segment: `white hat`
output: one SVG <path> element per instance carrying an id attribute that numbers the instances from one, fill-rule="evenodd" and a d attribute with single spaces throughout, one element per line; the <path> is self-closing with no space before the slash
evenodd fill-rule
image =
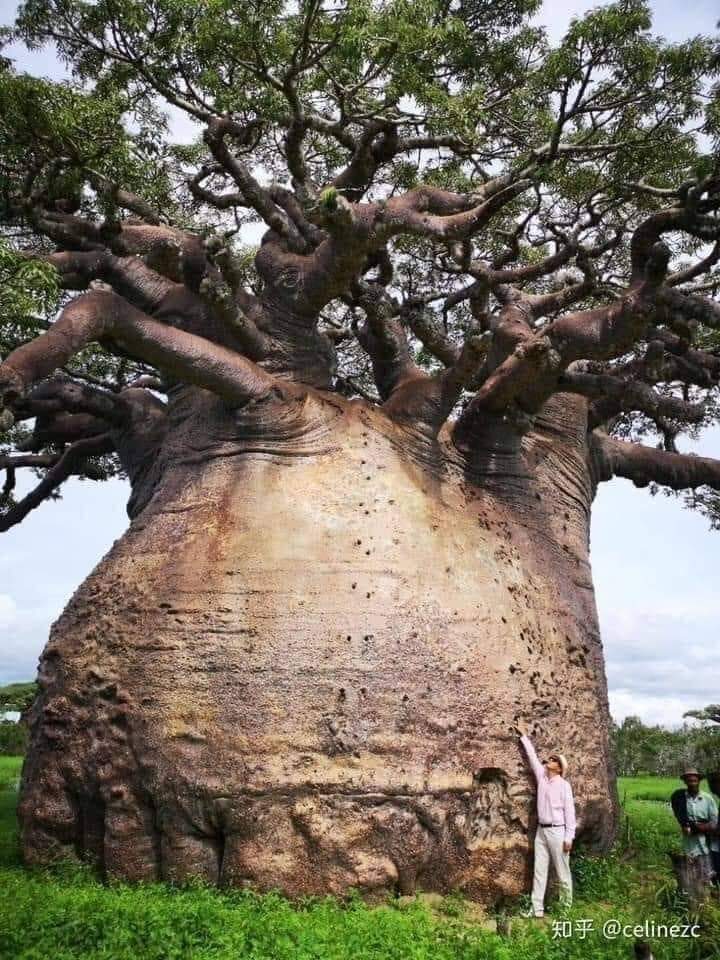
<path id="1" fill-rule="evenodd" d="M 552 755 L 555 756 L 559 762 L 561 769 L 561 774 L 563 778 L 567 778 L 568 766 L 569 768 L 568 762 L 566 758 L 563 754 L 557 753 Z"/>

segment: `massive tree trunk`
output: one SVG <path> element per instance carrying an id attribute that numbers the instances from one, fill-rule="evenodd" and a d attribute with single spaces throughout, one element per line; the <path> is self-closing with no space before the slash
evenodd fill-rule
<path id="1" fill-rule="evenodd" d="M 29 863 L 45 863 L 59 855 L 92 856 L 110 876 L 135 879 L 204 877 L 208 881 L 279 889 L 291 894 L 463 889 L 473 899 L 490 903 L 526 890 L 535 790 L 512 727 L 516 718 L 532 718 L 539 749 L 562 749 L 569 757 L 582 838 L 602 850 L 613 840 L 616 820 L 615 786 L 608 750 L 608 713 L 603 662 L 588 556 L 589 513 L 594 489 L 584 398 L 556 393 L 524 437 L 502 418 L 488 421 L 470 456 L 460 454 L 446 428 L 437 441 L 391 420 L 381 408 L 309 388 L 290 398 L 273 395 L 233 412 L 205 390 L 182 386 L 171 395 L 165 444 L 134 478 L 130 528 L 76 593 L 54 628 L 42 658 L 20 809 L 24 855 Z"/>
<path id="2" fill-rule="evenodd" d="M 131 479 L 130 528 L 71 601 L 43 654 L 20 810 L 25 856 L 38 864 L 64 854 L 92 855 L 110 876 L 208 880 L 304 893 L 460 888 L 486 903 L 526 890 L 535 790 L 514 731 L 516 720 L 530 721 L 540 748 L 568 754 L 582 837 L 601 850 L 612 842 L 617 817 L 604 670 L 588 558 L 589 514 L 596 483 L 616 475 L 689 493 L 711 517 L 719 511 L 720 462 L 677 452 L 676 437 L 715 418 L 720 359 L 717 354 L 720 179 L 714 157 L 682 132 L 696 117 L 716 70 L 712 46 L 669 47 L 648 37 L 644 18 L 592 15 L 547 51 L 519 8 L 475 14 L 430 3 L 419 25 L 412 5 L 367 4 L 362 13 L 318 4 L 236 5 L 226 18 L 159 1 L 147 23 L 121 5 L 98 19 L 93 5 L 43 0 L 20 25 L 34 42 L 52 39 L 98 93 L 42 85 L 0 69 L 5 124 L 0 151 L 5 180 L 0 221 L 18 248 L 9 259 L 11 325 L 0 341 L 0 532 L 20 521 L 70 475 L 98 476 L 114 465 Z M 160 99 L 202 124 L 202 144 L 180 150 L 165 142 L 142 104 Z M 46 275 L 40 321 L 29 323 L 21 278 L 35 286 Z M 16 469 L 48 467 L 32 493 L 13 500 Z M 261 221 L 267 228 L 251 259 L 243 227 Z M 57 288 L 82 292 L 52 316 Z M 663 449 L 635 441 L 656 432 Z M 122 129 L 126 109 L 140 132 Z"/>

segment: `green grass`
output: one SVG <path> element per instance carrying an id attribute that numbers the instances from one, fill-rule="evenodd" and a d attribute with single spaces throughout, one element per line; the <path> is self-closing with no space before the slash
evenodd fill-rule
<path id="1" fill-rule="evenodd" d="M 635 851 L 635 863 L 646 871 L 668 872 L 668 851 L 681 851 L 681 837 L 669 802 L 672 792 L 682 785 L 678 779 L 646 776 L 633 778 L 619 778 L 618 791 L 624 815 L 621 840 Z"/>
<path id="2" fill-rule="evenodd" d="M 610 856 L 596 859 L 575 854 L 576 901 L 566 920 L 592 920 L 594 928 L 584 940 L 577 936 L 553 938 L 551 927 L 514 919 L 509 939 L 487 930 L 459 896 L 449 897 L 431 909 L 421 900 L 369 906 L 356 896 L 343 903 L 330 897 L 293 904 L 277 894 L 259 896 L 246 891 L 220 891 L 197 885 L 178 889 L 161 883 L 136 886 L 100 883 L 87 869 L 65 866 L 49 871 L 28 871 L 19 864 L 14 814 L 21 760 L 0 756 L 0 960 L 236 960 L 546 960 L 585 960 L 597 958 L 624 960 L 632 956 L 632 940 L 602 938 L 601 926 L 610 917 L 633 923 L 650 919 L 667 923 L 683 915 L 683 904 L 674 896 L 666 850 L 677 842 L 677 832 L 667 800 L 676 782 L 645 778 L 621 781 L 620 792 L 625 818 L 622 838 Z M 703 941 L 664 940 L 655 944 L 657 960 L 708 960 L 719 957 L 720 911 L 712 909 L 703 916 Z"/>
<path id="3" fill-rule="evenodd" d="M 0 870 L 5 867 L 19 864 L 19 856 L 17 846 L 17 832 L 15 818 L 17 791 L 22 763 L 22 758 L 0 756 Z M 2 956 L 2 940 L 0 935 L 0 956 Z"/>
<path id="4" fill-rule="evenodd" d="M 626 798 L 631 799 L 663 802 L 668 803 L 671 794 L 683 785 L 679 779 L 673 778 L 650 776 L 640 776 L 636 777 L 620 777 L 618 783 L 618 791 L 621 802 Z M 707 789 L 705 783 L 703 787 Z"/>

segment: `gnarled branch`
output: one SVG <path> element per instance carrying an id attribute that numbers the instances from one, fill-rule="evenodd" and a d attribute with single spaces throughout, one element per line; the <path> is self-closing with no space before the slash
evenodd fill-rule
<path id="1" fill-rule="evenodd" d="M 90 342 L 108 339 L 138 358 L 169 372 L 180 379 L 211 390 L 230 404 L 235 405 L 266 396 L 277 381 L 253 362 L 230 350 L 198 336 L 166 326 L 149 318 L 112 292 L 94 291 L 79 297 L 66 307 L 59 319 L 42 335 L 12 352 L 0 366 L 0 396 L 11 405 L 26 394 L 32 384 L 50 375 Z"/>
<path id="2" fill-rule="evenodd" d="M 114 445 L 109 433 L 80 440 L 68 447 L 46 474 L 38 485 L 20 501 L 0 516 L 0 532 L 4 532 L 21 522 L 26 516 L 49 496 L 70 476 L 74 473 L 82 472 L 83 465 L 87 458 L 113 452 Z"/>
<path id="3" fill-rule="evenodd" d="M 706 485 L 720 491 L 720 461 L 713 459 L 655 449 L 636 443 L 617 440 L 597 431 L 590 433 L 590 445 L 593 467 L 598 480 L 605 481 L 617 476 L 630 479 L 636 487 L 644 487 L 654 483 L 676 490 L 695 488 Z"/>

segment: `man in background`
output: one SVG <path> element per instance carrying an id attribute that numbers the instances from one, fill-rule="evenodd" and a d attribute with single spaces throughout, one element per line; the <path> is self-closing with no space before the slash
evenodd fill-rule
<path id="1" fill-rule="evenodd" d="M 701 774 L 694 768 L 687 768 L 681 776 L 686 786 L 674 792 L 671 798 L 671 806 L 682 831 L 683 849 L 686 856 L 693 858 L 702 858 L 701 871 L 709 881 L 716 872 L 716 866 L 720 856 L 720 845 L 717 838 L 718 818 L 718 807 L 713 795 L 700 790 Z"/>
<path id="2" fill-rule="evenodd" d="M 572 878 L 570 870 L 569 858 L 575 834 L 576 824 L 574 801 L 571 787 L 567 780 L 568 762 L 561 753 L 550 753 L 542 764 L 527 733 L 526 724 L 518 724 L 517 729 L 521 741 L 537 783 L 537 808 L 538 820 L 534 849 L 534 870 L 532 896 L 532 916 L 544 917 L 544 900 L 551 861 L 558 877 L 562 902 L 569 907 L 572 901 Z"/>

